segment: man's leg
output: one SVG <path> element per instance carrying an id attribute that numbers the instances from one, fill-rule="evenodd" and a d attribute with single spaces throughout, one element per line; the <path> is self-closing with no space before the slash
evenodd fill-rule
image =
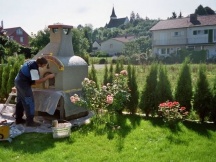
<path id="1" fill-rule="evenodd" d="M 22 118 L 24 114 L 24 109 L 22 103 L 21 97 L 20 96 L 18 91 L 17 93 L 17 99 L 15 111 L 16 124 L 21 124 L 25 123 L 25 120 Z"/>

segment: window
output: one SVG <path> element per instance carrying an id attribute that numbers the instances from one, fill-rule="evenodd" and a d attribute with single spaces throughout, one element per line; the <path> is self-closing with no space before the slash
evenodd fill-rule
<path id="1" fill-rule="evenodd" d="M 193 35 L 201 35 L 208 34 L 208 30 L 194 30 L 193 33 Z"/>
<path id="2" fill-rule="evenodd" d="M 174 32 L 174 36 L 179 36 L 181 34 L 178 32 Z"/>
<path id="3" fill-rule="evenodd" d="M 166 54 L 166 48 L 162 48 L 161 50 L 161 54 Z"/>
<path id="4" fill-rule="evenodd" d="M 214 29 L 213 32 L 213 41 L 216 42 L 216 29 Z"/>
<path id="5" fill-rule="evenodd" d="M 16 31 L 17 36 L 18 35 L 22 35 L 23 33 L 22 29 L 20 28 L 19 27 Z"/>
<path id="6" fill-rule="evenodd" d="M 197 31 L 193 31 L 193 35 L 197 35 Z"/>
<path id="7" fill-rule="evenodd" d="M 208 30 L 204 30 L 204 34 L 208 34 Z"/>
<path id="8" fill-rule="evenodd" d="M 20 37 L 20 42 L 23 43 L 24 41 L 23 37 Z"/>

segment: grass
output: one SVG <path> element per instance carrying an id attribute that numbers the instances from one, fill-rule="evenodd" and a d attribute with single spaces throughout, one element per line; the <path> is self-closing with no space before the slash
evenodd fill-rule
<path id="1" fill-rule="evenodd" d="M 170 161 L 179 162 L 211 162 L 216 161 L 216 156 L 215 152 L 216 148 L 215 142 L 216 138 L 216 126 L 210 123 L 201 124 L 196 122 L 186 121 L 179 123 L 177 127 L 173 129 L 171 129 L 164 124 L 161 118 L 146 118 L 139 116 L 123 115 L 120 119 L 120 129 L 105 128 L 103 125 L 96 128 L 92 125 L 84 125 L 80 127 L 72 128 L 72 132 L 69 138 L 59 139 L 53 139 L 51 134 L 29 133 L 23 134 L 13 139 L 12 143 L 6 142 L 1 142 L 0 147 L 0 162 L 21 161 L 27 161 L 47 162 L 52 161 L 85 162 L 95 162 L 104 161 L 111 162 L 115 161 L 126 162 L 132 162 L 136 161 L 149 162 L 155 161 L 160 162 Z"/>
<path id="2" fill-rule="evenodd" d="M 144 162 L 211 162 L 216 161 L 216 155 L 215 153 L 216 147 L 215 143 L 216 139 L 216 126 L 211 123 L 207 123 L 201 124 L 197 122 L 187 121 L 178 124 L 178 125 L 175 129 L 171 129 L 164 124 L 161 118 L 147 118 L 140 116 L 125 115 L 121 116 L 120 129 L 105 128 L 104 125 L 95 128 L 93 124 L 85 125 L 80 127 L 72 128 L 72 132 L 69 138 L 59 139 L 53 139 L 52 134 L 28 133 L 23 134 L 13 139 L 12 143 L 5 141 L 0 143 L 0 162 L 20 161 L 31 162 L 37 161 L 38 162 L 56 162 L 60 161 L 71 162 L 115 162 L 133 162 L 135 161 Z M 137 67 L 137 80 L 140 92 L 145 83 L 145 78 L 149 70 L 149 66 L 143 66 L 141 67 Z M 175 87 L 180 67 L 179 65 L 168 65 L 167 67 L 170 80 L 173 90 Z M 207 65 L 208 70 L 207 75 L 211 86 L 216 73 L 216 65 Z M 192 65 L 191 70 L 192 74 L 193 86 L 195 85 L 197 79 L 198 65 Z M 97 73 L 99 83 L 102 83 L 104 69 L 99 69 Z"/>

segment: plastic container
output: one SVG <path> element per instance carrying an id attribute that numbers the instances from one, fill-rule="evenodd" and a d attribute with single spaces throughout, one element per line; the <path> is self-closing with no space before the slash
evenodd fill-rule
<path id="1" fill-rule="evenodd" d="M 66 121 L 58 121 L 58 126 L 56 127 L 52 127 L 53 137 L 54 138 L 60 138 L 69 137 L 71 133 L 71 129 L 72 125 L 70 122 Z"/>

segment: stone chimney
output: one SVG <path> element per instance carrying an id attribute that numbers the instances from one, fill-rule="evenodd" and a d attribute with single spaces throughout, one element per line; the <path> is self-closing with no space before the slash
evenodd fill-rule
<path id="1" fill-rule="evenodd" d="M 190 14 L 190 22 L 196 22 L 197 20 L 197 14 Z"/>

